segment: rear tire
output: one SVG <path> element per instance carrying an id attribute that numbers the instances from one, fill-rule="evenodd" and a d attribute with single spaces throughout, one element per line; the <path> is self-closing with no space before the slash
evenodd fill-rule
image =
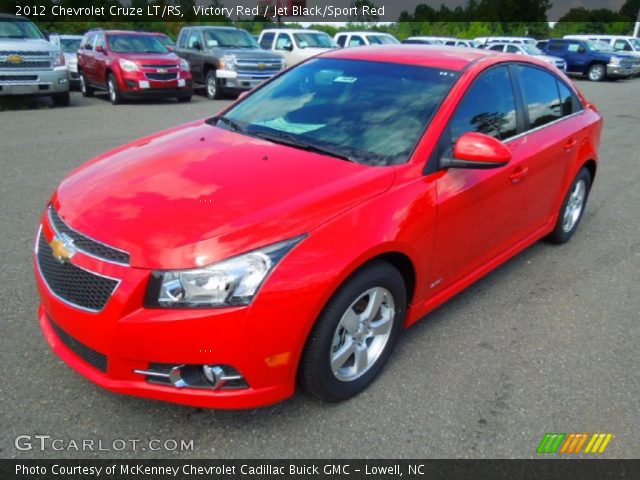
<path id="1" fill-rule="evenodd" d="M 568 242 L 574 234 L 579 225 L 583 215 L 591 186 L 592 181 L 591 176 L 586 167 L 582 167 L 572 182 L 570 187 L 562 204 L 554 230 L 546 239 L 549 243 L 560 244 Z"/>
<path id="2" fill-rule="evenodd" d="M 70 94 L 71 93 L 67 92 L 66 93 L 56 94 L 52 95 L 52 100 L 55 106 L 60 107 L 69 106 L 70 102 Z"/>
<path id="3" fill-rule="evenodd" d="M 322 400 L 332 402 L 345 400 L 362 392 L 380 373 L 391 354 L 403 325 L 406 313 L 406 289 L 402 275 L 396 268 L 384 261 L 376 261 L 361 269 L 345 281 L 329 301 L 320 315 L 307 341 L 300 365 L 300 382 L 303 389 Z"/>
<path id="4" fill-rule="evenodd" d="M 606 67 L 601 64 L 594 64 L 589 67 L 587 74 L 590 81 L 600 82 L 604 80 L 606 76 Z"/>
<path id="5" fill-rule="evenodd" d="M 113 74 L 110 73 L 107 78 L 107 87 L 110 101 L 113 105 L 117 105 L 122 103 L 122 99 L 117 82 Z"/>
<path id="6" fill-rule="evenodd" d="M 81 71 L 79 76 L 80 84 L 80 90 L 83 96 L 86 97 L 92 97 L 94 93 L 94 90 L 89 84 L 84 73 Z"/>

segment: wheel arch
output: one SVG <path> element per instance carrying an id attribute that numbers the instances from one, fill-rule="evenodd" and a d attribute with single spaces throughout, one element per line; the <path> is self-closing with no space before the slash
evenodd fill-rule
<path id="1" fill-rule="evenodd" d="M 591 180 L 592 185 L 595 178 L 597 170 L 597 165 L 594 159 L 589 159 L 581 166 L 588 169 L 591 179 Z"/>

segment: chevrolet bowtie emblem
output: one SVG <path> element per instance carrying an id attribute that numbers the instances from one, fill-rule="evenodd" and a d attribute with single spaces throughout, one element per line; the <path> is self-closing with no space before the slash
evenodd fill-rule
<path id="1" fill-rule="evenodd" d="M 68 263 L 72 257 L 76 254 L 77 250 L 73 244 L 73 239 L 67 235 L 62 233 L 55 236 L 49 243 L 52 250 L 52 254 L 57 261 L 61 263 Z"/>
<path id="2" fill-rule="evenodd" d="M 6 60 L 10 63 L 15 63 L 13 64 L 22 63 L 24 59 L 23 58 L 21 55 L 20 55 L 15 54 L 13 55 L 8 56 Z"/>
<path id="3" fill-rule="evenodd" d="M 258 65 L 257 66 L 259 70 L 264 70 L 266 68 L 266 64 L 264 63 L 258 63 Z"/>
<path id="4" fill-rule="evenodd" d="M 168 71 L 167 69 L 163 68 L 158 68 L 157 71 L 157 73 L 167 73 Z"/>

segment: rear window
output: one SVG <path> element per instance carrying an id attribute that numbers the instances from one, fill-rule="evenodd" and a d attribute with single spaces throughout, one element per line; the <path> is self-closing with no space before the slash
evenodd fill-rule
<path id="1" fill-rule="evenodd" d="M 547 44 L 547 48 L 549 51 L 553 51 L 560 52 L 564 50 L 565 44 L 564 42 L 556 42 L 552 41 Z"/>
<path id="2" fill-rule="evenodd" d="M 261 39 L 260 40 L 260 47 L 267 50 L 271 49 L 271 48 L 275 34 L 271 32 L 268 32 L 263 34 Z"/>

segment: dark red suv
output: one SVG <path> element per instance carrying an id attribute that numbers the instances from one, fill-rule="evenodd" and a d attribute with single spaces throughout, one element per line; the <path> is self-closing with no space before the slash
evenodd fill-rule
<path id="1" fill-rule="evenodd" d="M 92 96 L 95 89 L 108 90 L 110 101 L 114 104 L 120 104 L 123 98 L 131 98 L 147 96 L 164 97 L 175 97 L 180 101 L 190 101 L 193 94 L 193 86 L 188 62 L 180 58 L 165 47 L 154 33 L 93 30 L 86 33 L 78 51 L 78 69 L 81 91 L 85 97 Z"/>

